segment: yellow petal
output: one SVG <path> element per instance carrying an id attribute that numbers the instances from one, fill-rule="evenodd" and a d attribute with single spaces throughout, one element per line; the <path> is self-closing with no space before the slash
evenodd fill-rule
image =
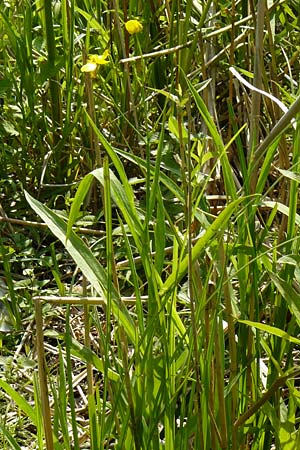
<path id="1" fill-rule="evenodd" d="M 98 55 L 94 54 L 89 56 L 89 60 L 94 63 L 98 65 L 106 64 L 110 62 L 107 59 L 109 55 L 109 53 L 107 49 L 102 55 Z"/>
<path id="2" fill-rule="evenodd" d="M 88 62 L 81 68 L 81 72 L 93 72 L 97 69 L 97 65 L 96 63 L 91 61 L 92 60 L 88 60 Z"/>
<path id="3" fill-rule="evenodd" d="M 125 23 L 125 27 L 129 34 L 131 34 L 131 35 L 139 32 L 142 31 L 143 27 L 141 23 L 137 20 L 133 19 L 134 20 L 130 20 Z"/>

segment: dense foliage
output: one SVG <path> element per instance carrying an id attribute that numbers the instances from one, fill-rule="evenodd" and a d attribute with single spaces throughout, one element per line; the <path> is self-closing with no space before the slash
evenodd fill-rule
<path id="1" fill-rule="evenodd" d="M 3 449 L 167 449 L 300 449 L 298 376 L 299 360 L 300 294 L 298 188 L 300 179 L 299 140 L 299 6 L 296 0 L 219 1 L 101 0 L 22 1 L 4 0 L 0 12 L 0 213 L 1 303 L 0 440 Z"/>

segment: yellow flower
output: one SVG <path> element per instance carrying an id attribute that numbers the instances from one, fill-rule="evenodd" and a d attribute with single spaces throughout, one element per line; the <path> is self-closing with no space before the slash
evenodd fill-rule
<path id="1" fill-rule="evenodd" d="M 91 73 L 91 76 L 94 77 L 96 73 L 97 67 L 99 65 L 104 65 L 110 63 L 107 59 L 109 55 L 109 51 L 107 50 L 106 49 L 102 55 L 98 55 L 92 54 L 94 55 L 89 55 L 89 57 L 86 64 L 82 66 L 81 71 L 82 72 L 87 72 Z"/>
<path id="2" fill-rule="evenodd" d="M 137 20 L 130 20 L 125 23 L 125 27 L 129 34 L 131 34 L 131 35 L 142 31 L 143 29 L 143 27 L 141 23 Z"/>

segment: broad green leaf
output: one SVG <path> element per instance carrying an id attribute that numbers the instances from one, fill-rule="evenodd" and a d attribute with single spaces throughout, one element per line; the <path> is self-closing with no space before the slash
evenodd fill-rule
<path id="1" fill-rule="evenodd" d="M 25 196 L 28 202 L 33 209 L 48 226 L 52 232 L 62 243 L 80 269 L 100 296 L 106 299 L 107 285 L 112 280 L 107 280 L 107 276 L 104 269 L 90 250 L 78 236 L 72 230 L 69 239 L 66 242 L 67 224 L 51 210 L 25 192 Z M 131 340 L 134 341 L 135 337 L 135 326 L 129 314 L 124 305 L 120 301 L 119 296 L 114 287 L 112 287 L 113 311 L 118 320 L 120 320 Z"/>

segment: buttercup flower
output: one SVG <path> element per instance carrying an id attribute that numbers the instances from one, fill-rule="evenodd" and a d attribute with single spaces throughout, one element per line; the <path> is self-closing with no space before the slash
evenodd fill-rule
<path id="1" fill-rule="evenodd" d="M 131 35 L 142 31 L 143 29 L 143 27 L 141 23 L 137 20 L 133 20 L 135 19 L 131 20 L 130 20 L 125 23 L 125 27 L 129 34 L 131 34 Z"/>
<path id="2" fill-rule="evenodd" d="M 82 66 L 81 71 L 82 72 L 87 72 L 91 73 L 92 78 L 93 77 L 95 76 L 98 65 L 104 65 L 110 63 L 107 59 L 109 55 L 109 51 L 107 50 L 106 49 L 102 55 L 98 55 L 92 54 L 94 55 L 89 55 L 89 57 L 86 64 Z"/>

